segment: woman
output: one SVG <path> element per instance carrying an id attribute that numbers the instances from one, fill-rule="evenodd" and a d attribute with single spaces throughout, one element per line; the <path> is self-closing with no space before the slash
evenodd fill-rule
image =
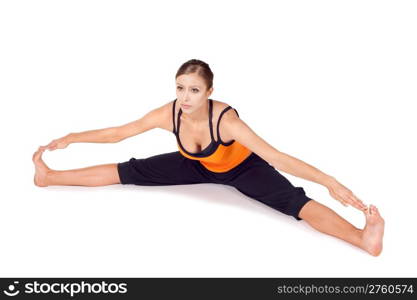
<path id="1" fill-rule="evenodd" d="M 231 185 L 244 194 L 298 220 L 304 220 L 318 231 L 334 236 L 350 243 L 377 257 L 381 253 L 384 228 L 384 221 L 375 206 L 368 207 L 349 190 L 334 178 L 303 162 L 274 148 L 253 132 L 249 126 L 239 118 L 237 111 L 226 103 L 209 99 L 213 89 L 213 74 L 208 65 L 202 61 L 193 59 L 184 63 L 176 73 L 177 99 L 151 111 L 139 119 L 121 126 L 70 134 L 55 140 L 45 146 L 41 146 L 33 155 L 35 170 L 34 182 L 37 186 L 62 185 L 98 186 L 115 184 L 164 185 L 215 183 Z M 63 149 L 71 143 L 79 142 L 112 143 L 137 135 L 153 128 L 161 128 L 174 133 L 176 137 L 179 151 L 138 159 L 132 158 L 127 162 L 107 164 L 72 170 L 51 170 L 42 160 L 42 153 L 46 150 Z M 329 208 L 306 196 L 303 187 L 294 187 L 278 170 L 321 184 L 327 188 L 331 196 L 346 206 L 350 205 L 362 211 L 367 219 L 365 229 L 356 228 Z"/>

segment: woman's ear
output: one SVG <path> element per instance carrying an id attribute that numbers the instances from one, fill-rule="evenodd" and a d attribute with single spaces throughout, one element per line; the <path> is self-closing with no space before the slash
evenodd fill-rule
<path id="1" fill-rule="evenodd" d="M 208 93 L 207 97 L 211 97 L 210 96 L 212 93 L 214 89 L 213 88 L 212 86 L 208 91 Z"/>

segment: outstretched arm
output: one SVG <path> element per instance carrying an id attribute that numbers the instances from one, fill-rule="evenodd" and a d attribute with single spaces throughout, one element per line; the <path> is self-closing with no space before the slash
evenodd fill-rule
<path id="1" fill-rule="evenodd" d="M 256 134 L 245 122 L 238 118 L 230 118 L 224 125 L 225 129 L 230 135 L 235 140 L 257 154 L 259 156 L 266 161 L 276 169 L 284 172 L 322 185 L 328 187 L 335 179 L 331 176 L 308 164 L 292 156 L 278 150 Z"/>
<path id="2" fill-rule="evenodd" d="M 333 177 L 306 163 L 294 157 L 280 151 L 273 147 L 260 137 L 243 121 L 234 115 L 229 114 L 227 118 L 223 121 L 224 133 L 252 151 L 266 161 L 276 169 L 304 179 L 320 184 L 328 188 L 331 196 L 346 206 L 349 204 L 360 210 L 367 208 L 351 191 L 341 184 Z"/>
<path id="3" fill-rule="evenodd" d="M 119 126 L 74 133 L 71 133 L 63 137 L 54 140 L 44 147 L 49 150 L 53 150 L 66 148 L 70 143 L 116 143 L 154 128 L 161 128 L 170 130 L 168 123 L 170 115 L 170 108 L 171 102 L 150 111 L 142 117 L 129 123 Z"/>

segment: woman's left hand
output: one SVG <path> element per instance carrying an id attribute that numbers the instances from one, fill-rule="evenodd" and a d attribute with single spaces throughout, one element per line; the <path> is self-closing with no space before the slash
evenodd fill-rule
<path id="1" fill-rule="evenodd" d="M 345 206 L 351 205 L 352 206 L 362 211 L 367 209 L 367 206 L 358 198 L 353 194 L 353 192 L 343 185 L 336 180 L 333 180 L 327 187 L 331 196 L 335 199 L 339 201 Z"/>

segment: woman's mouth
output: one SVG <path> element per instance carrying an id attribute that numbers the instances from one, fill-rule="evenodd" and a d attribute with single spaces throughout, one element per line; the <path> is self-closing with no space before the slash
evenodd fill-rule
<path id="1" fill-rule="evenodd" d="M 182 104 L 181 107 L 185 109 L 188 109 L 192 106 L 190 105 L 186 105 Z"/>

